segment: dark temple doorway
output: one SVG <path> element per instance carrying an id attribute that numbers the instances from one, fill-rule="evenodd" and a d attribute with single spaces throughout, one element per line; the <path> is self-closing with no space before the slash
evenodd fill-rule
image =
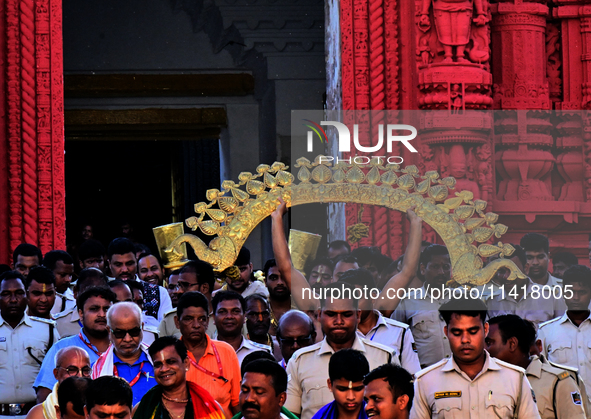
<path id="1" fill-rule="evenodd" d="M 106 246 L 113 238 L 121 236 L 123 222 L 130 223 L 133 228 L 132 238 L 156 250 L 151 228 L 161 225 L 181 221 L 195 214 L 194 203 L 205 199 L 206 190 L 219 187 L 220 177 L 220 164 L 219 145 L 220 127 L 176 124 L 157 126 L 158 118 L 150 115 L 147 124 L 122 124 L 121 115 L 115 118 L 116 124 L 109 124 L 109 119 L 98 118 L 96 113 L 81 118 L 81 114 L 66 112 L 65 172 L 66 186 L 66 227 L 68 244 L 75 245 L 81 240 L 81 230 L 84 224 L 92 224 L 94 237 Z M 92 116 L 92 122 L 85 123 L 88 116 Z"/>

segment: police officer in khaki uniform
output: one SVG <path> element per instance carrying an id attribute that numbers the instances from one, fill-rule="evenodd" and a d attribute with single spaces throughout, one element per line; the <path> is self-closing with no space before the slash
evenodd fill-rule
<path id="1" fill-rule="evenodd" d="M 25 291 L 24 278 L 18 272 L 6 272 L 0 278 L 0 418 L 26 417 L 27 412 L 36 404 L 36 396 L 33 385 L 43 360 L 48 350 L 59 338 L 54 322 L 50 320 L 30 317 L 25 313 L 27 303 Z"/>
<path id="2" fill-rule="evenodd" d="M 548 321 L 540 325 L 538 336 L 542 340 L 543 351 L 549 361 L 566 365 L 577 368 L 587 387 L 587 394 L 591 396 L 591 313 L 589 309 L 591 298 L 591 271 L 587 266 L 575 265 L 565 271 L 563 278 L 565 301 L 568 309 L 562 316 Z"/>
<path id="3" fill-rule="evenodd" d="M 591 416 L 591 402 L 587 394 L 585 384 L 578 371 L 578 369 L 555 363 L 548 361 L 543 354 L 539 353 L 541 354 L 537 355 L 542 363 L 547 364 L 564 371 L 568 372 L 575 381 L 580 390 L 581 396 L 583 400 L 583 404 L 585 412 L 588 417 Z"/>
<path id="4" fill-rule="evenodd" d="M 77 335 L 79 333 L 82 326 L 77 306 L 75 306 L 52 316 L 56 323 L 61 338 Z M 82 270 L 74 287 L 74 296 L 76 298 L 86 290 L 91 287 L 100 286 L 107 287 L 107 280 L 103 272 L 98 269 L 93 267 L 89 267 Z"/>
<path id="5" fill-rule="evenodd" d="M 174 292 L 177 296 L 177 301 L 185 292 L 192 291 L 199 291 L 208 299 L 210 312 L 208 327 L 206 331 L 207 335 L 212 338 L 214 337 L 215 327 L 213 320 L 211 301 L 215 278 L 212 266 L 206 262 L 202 261 L 188 261 L 180 270 L 177 285 Z M 181 334 L 175 324 L 174 319 L 177 313 L 176 309 L 166 311 L 158 328 L 159 336 L 173 336 L 180 338 Z"/>
<path id="6" fill-rule="evenodd" d="M 524 368 L 528 379 L 533 389 L 538 410 L 542 419 L 581 419 L 585 417 L 584 401 L 576 381 L 568 372 L 542 362 L 539 357 L 534 355 L 530 358 L 530 348 L 536 337 L 535 327 L 531 322 L 525 321 L 516 315 L 501 315 L 489 320 L 489 333 L 485 341 L 490 354 L 504 361 Z"/>
<path id="7" fill-rule="evenodd" d="M 330 299 L 330 292 L 332 288 L 355 290 L 351 285 L 338 282 L 325 288 L 329 290 L 328 299 L 322 301 L 319 318 L 325 338 L 316 344 L 303 348 L 295 352 L 289 361 L 287 367 L 288 379 L 287 398 L 285 406 L 291 412 L 300 415 L 302 419 L 310 419 L 320 408 L 334 400 L 333 394 L 328 388 L 328 365 L 332 354 L 341 349 L 350 348 L 361 351 L 366 357 L 372 370 L 383 364 L 393 362 L 398 364 L 398 357 L 392 357 L 392 349 L 360 337 L 356 332 L 360 315 L 357 305 L 358 301 L 351 299 Z"/>
<path id="8" fill-rule="evenodd" d="M 540 419 L 533 397 L 533 393 L 523 369 L 491 357 L 484 348 L 489 326 L 485 321 L 487 313 L 486 306 L 483 301 L 475 299 L 455 299 L 441 306 L 440 312 L 446 323 L 444 332 L 448 338 L 453 355 L 450 359 L 445 359 L 417 373 L 415 381 L 415 392 L 410 419 L 444 418 L 513 419 Z"/>
<path id="9" fill-rule="evenodd" d="M 415 292 L 409 292 L 408 298 L 402 300 L 392 315 L 392 319 L 405 323 L 409 325 L 414 339 L 421 367 L 426 367 L 451 356 L 451 351 L 447 336 L 442 332 L 446 324 L 438 311 L 442 304 L 448 301 L 448 297 L 436 298 L 438 294 L 433 294 L 432 288 L 442 289 L 451 277 L 451 265 L 448 251 L 445 246 L 437 245 L 431 245 L 423 250 L 420 257 L 420 269 L 421 275 L 425 282 L 423 287 Z"/>

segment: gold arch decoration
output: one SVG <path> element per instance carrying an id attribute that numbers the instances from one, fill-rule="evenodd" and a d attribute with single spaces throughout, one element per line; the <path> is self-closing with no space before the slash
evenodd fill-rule
<path id="1" fill-rule="evenodd" d="M 509 280 L 526 277 L 511 260 L 503 257 L 510 256 L 515 249 L 510 245 L 499 242 L 495 245 L 486 243 L 493 237 L 500 238 L 507 230 L 507 226 L 497 223 L 499 215 L 485 211 L 488 202 L 474 199 L 471 191 L 449 192 L 455 188 L 456 180 L 452 177 L 441 178 L 436 171 L 428 171 L 422 176 L 414 165 L 403 168 L 397 164 L 385 164 L 373 161 L 368 164 L 361 164 L 342 162 L 332 165 L 319 156 L 312 162 L 305 158 L 298 159 L 294 167 L 298 169 L 296 176 L 287 171 L 289 167 L 278 161 L 271 165 L 262 164 L 257 167 L 256 173 L 244 172 L 239 175 L 238 183 L 228 180 L 222 182 L 221 190 L 213 189 L 207 191 L 207 201 L 195 204 L 196 215 L 186 219 L 186 225 L 194 231 L 198 229 L 208 235 L 215 236 L 208 245 L 195 235 L 183 234 L 177 237 L 165 251 L 172 260 L 182 258 L 182 254 L 177 251 L 184 242 L 190 244 L 199 258 L 213 265 L 215 271 L 222 271 L 232 265 L 239 251 L 254 228 L 277 208 L 281 196 L 289 207 L 303 204 L 337 202 L 376 205 L 403 212 L 414 206 L 417 214 L 439 234 L 448 249 L 452 266 L 452 280 L 459 284 L 483 285 L 491 279 L 499 268 L 504 267 L 510 270 Z M 503 256 L 484 267 L 481 257 L 489 257 L 495 255 Z"/>

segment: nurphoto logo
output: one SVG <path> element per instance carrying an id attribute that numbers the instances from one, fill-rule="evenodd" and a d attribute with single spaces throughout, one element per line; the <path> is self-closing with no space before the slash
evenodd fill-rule
<path id="1" fill-rule="evenodd" d="M 336 129 L 338 136 L 338 149 L 339 153 L 351 153 L 351 144 L 356 151 L 364 153 L 384 153 L 381 155 L 362 155 L 344 159 L 336 157 L 337 162 L 344 161 L 350 164 L 352 160 L 358 164 L 368 164 L 371 160 L 377 159 L 380 164 L 382 158 L 389 163 L 402 164 L 404 159 L 400 156 L 390 156 L 393 147 L 393 143 L 398 142 L 405 146 L 411 153 L 418 153 L 410 141 L 417 137 L 417 132 L 416 128 L 410 125 L 400 124 L 387 124 L 384 128 L 384 124 L 378 124 L 378 137 L 376 145 L 366 146 L 360 144 L 359 137 L 359 124 L 353 124 L 353 141 L 351 141 L 351 134 L 349 128 L 344 123 L 335 121 L 322 121 L 318 124 L 308 119 L 304 119 L 303 125 L 311 129 L 307 133 L 307 151 L 311 153 L 314 152 L 314 133 L 320 140 L 320 142 L 328 144 L 328 137 L 322 126 L 332 126 Z M 329 162 L 336 159 L 330 156 L 324 156 L 320 158 L 321 162 Z M 401 132 L 408 132 L 409 133 L 401 136 Z"/>

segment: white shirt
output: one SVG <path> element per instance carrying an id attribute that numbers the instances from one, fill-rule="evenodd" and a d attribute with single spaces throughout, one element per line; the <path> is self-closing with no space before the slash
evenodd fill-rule
<path id="1" fill-rule="evenodd" d="M 33 385 L 41 367 L 35 358 L 42 362 L 46 354 L 49 341 L 49 331 L 50 323 L 54 324 L 53 344 L 58 341 L 60 337 L 53 321 L 44 319 L 32 318 L 25 313 L 19 324 L 13 329 L 0 315 L 0 403 L 23 403 L 35 401 L 36 397 Z"/>
<path id="2" fill-rule="evenodd" d="M 562 316 L 541 324 L 538 333 L 538 337 L 542 340 L 543 350 L 549 361 L 579 369 L 580 375 L 585 383 L 588 395 L 591 389 L 590 382 L 591 384 L 591 315 L 586 319 L 577 327 L 570 319 L 565 312 Z"/>
<path id="3" fill-rule="evenodd" d="M 510 295 L 515 285 L 508 281 L 503 290 L 497 289 L 487 300 L 488 314 L 490 318 L 507 314 L 514 314 L 533 322 L 537 325 L 562 315 L 566 309 L 566 305 L 563 298 L 553 298 L 552 289 L 557 286 L 562 294 L 562 286 L 558 279 L 549 275 L 547 284 L 543 286 L 535 283 L 530 279 L 528 279 L 526 292 L 523 298 L 518 301 Z M 552 297 L 544 299 L 544 295 Z M 534 285 L 538 292 L 534 292 Z"/>
<path id="4" fill-rule="evenodd" d="M 257 343 L 250 340 L 244 337 L 243 336 L 241 344 L 237 350 L 236 349 L 236 353 L 240 366 L 245 357 L 249 354 L 256 351 L 265 351 L 273 355 L 272 351 L 270 346 Z"/>
<path id="5" fill-rule="evenodd" d="M 425 286 L 423 286 L 422 298 L 409 298 L 402 300 L 390 318 L 405 323 L 409 325 L 415 342 L 421 367 L 426 367 L 451 356 L 451 351 L 449 342 L 443 331 L 445 326 L 445 322 L 438 311 L 441 305 L 450 300 L 442 299 L 431 301 L 431 297 L 425 292 Z M 415 296 L 419 297 L 421 296 L 418 292 Z"/>
<path id="6" fill-rule="evenodd" d="M 245 298 L 253 294 L 260 294 L 269 299 L 269 294 L 268 290 L 266 286 L 263 282 L 256 280 L 251 282 L 241 294 L 243 298 Z M 223 287 L 217 290 L 212 293 L 212 298 L 218 292 L 224 290 L 229 290 L 229 289 L 226 283 Z"/>
<path id="7" fill-rule="evenodd" d="M 357 332 L 359 336 L 370 341 L 382 344 L 393 349 L 392 356 L 398 358 L 401 366 L 413 375 L 421 369 L 414 339 L 408 325 L 385 317 L 379 311 L 373 310 L 379 316 L 376 324 L 365 336 L 359 329 Z"/>

